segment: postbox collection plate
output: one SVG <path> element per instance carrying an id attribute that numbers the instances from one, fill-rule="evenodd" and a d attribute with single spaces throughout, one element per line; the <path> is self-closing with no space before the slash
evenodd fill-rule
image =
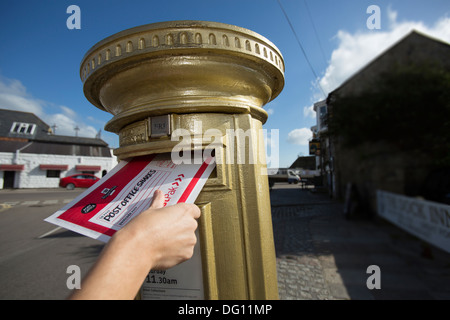
<path id="1" fill-rule="evenodd" d="M 171 131 L 170 119 L 170 115 L 162 115 L 164 116 L 160 116 L 150 117 L 148 121 L 149 121 L 150 135 L 151 138 L 155 138 L 165 136 L 169 136 Z"/>

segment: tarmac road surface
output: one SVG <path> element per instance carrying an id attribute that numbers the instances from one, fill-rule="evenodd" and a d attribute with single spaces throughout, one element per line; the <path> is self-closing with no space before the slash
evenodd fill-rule
<path id="1" fill-rule="evenodd" d="M 0 299 L 65 299 L 71 292 L 67 287 L 66 282 L 71 273 L 67 273 L 67 268 L 71 265 L 79 265 L 82 276 L 87 272 L 104 245 L 101 242 L 85 237 L 43 221 L 46 218 L 61 208 L 81 193 L 83 189 L 68 191 L 64 189 L 52 189 L 30 190 L 22 189 L 20 190 L 0 190 L 0 238 Z"/>

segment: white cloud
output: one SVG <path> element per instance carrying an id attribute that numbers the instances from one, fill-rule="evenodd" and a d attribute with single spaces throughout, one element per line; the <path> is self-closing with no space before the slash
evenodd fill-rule
<path id="1" fill-rule="evenodd" d="M 80 137 L 95 137 L 98 131 L 93 127 L 85 124 L 74 110 L 66 106 L 59 106 L 61 113 L 46 113 L 45 109 L 48 104 L 44 101 L 35 98 L 27 92 L 26 88 L 19 80 L 13 79 L 9 79 L 0 76 L 0 109 L 5 109 L 29 112 L 33 113 L 40 118 L 46 123 L 51 126 L 55 125 L 57 126 L 55 134 L 62 135 L 74 136 L 75 132 L 74 128 L 77 126 L 81 129 L 77 132 Z"/>
<path id="2" fill-rule="evenodd" d="M 37 99 L 31 97 L 26 91 L 25 86 L 18 80 L 12 79 L 8 79 L 0 76 L 0 108 L 3 109 L 15 110 L 20 111 L 31 112 L 39 116 L 43 115 L 44 102 Z"/>
<path id="3" fill-rule="evenodd" d="M 314 105 L 310 105 L 312 106 L 304 107 L 303 109 L 303 113 L 305 117 L 309 117 L 313 119 L 316 119 L 316 112 L 314 110 Z"/>
<path id="4" fill-rule="evenodd" d="M 312 131 L 308 128 L 301 128 L 299 129 L 295 129 L 290 132 L 289 132 L 288 136 L 287 141 L 292 144 L 305 146 L 308 145 L 309 141 L 312 137 Z"/>
<path id="5" fill-rule="evenodd" d="M 80 129 L 77 134 L 81 137 L 92 137 L 90 138 L 96 137 L 97 131 L 94 127 L 86 125 L 76 120 L 79 117 L 71 117 L 61 113 L 56 113 L 58 114 L 44 115 L 42 118 L 42 120 L 51 126 L 56 125 L 57 127 L 54 134 L 60 135 L 73 136 L 76 134 L 75 127 L 77 127 Z"/>
<path id="6" fill-rule="evenodd" d="M 68 107 L 64 106 L 60 106 L 60 107 L 65 115 L 69 117 L 75 117 L 77 116 L 76 112 Z"/>
<path id="7" fill-rule="evenodd" d="M 389 6 L 387 11 L 389 24 L 391 27 L 396 24 L 397 16 L 398 15 L 396 11 L 392 10 L 390 6 Z"/>
<path id="8" fill-rule="evenodd" d="M 384 51 L 414 30 L 450 43 L 450 18 L 446 17 L 439 19 L 434 25 L 430 27 L 419 21 L 407 21 L 397 22 L 397 12 L 388 7 L 387 13 L 388 19 L 388 26 L 382 25 L 380 31 L 367 30 L 362 32 L 360 31 L 353 34 L 343 30 L 339 30 L 336 36 L 339 43 L 337 48 L 332 53 L 330 62 L 323 76 L 318 82 L 325 92 L 329 93 L 338 87 L 347 79 Z M 315 101 L 323 98 L 321 91 L 317 90 L 313 97 Z"/>

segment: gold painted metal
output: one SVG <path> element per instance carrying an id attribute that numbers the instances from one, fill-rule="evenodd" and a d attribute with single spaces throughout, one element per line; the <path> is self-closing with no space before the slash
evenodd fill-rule
<path id="1" fill-rule="evenodd" d="M 120 32 L 99 42 L 85 56 L 79 69 L 87 99 L 97 107 L 112 114 L 113 118 L 106 124 L 105 129 L 119 134 L 120 146 L 114 153 L 121 159 L 153 153 L 171 152 L 174 147 L 186 143 L 173 135 L 177 129 L 187 130 L 192 138 L 187 147 L 194 150 L 214 149 L 218 164 L 196 201 L 206 215 L 200 222 L 202 253 L 205 292 L 207 299 L 278 299 L 278 293 L 268 181 L 266 174 L 265 153 L 261 128 L 269 116 L 262 107 L 282 91 L 284 84 L 284 63 L 281 53 L 269 40 L 250 30 L 221 23 L 197 21 L 174 21 L 145 25 Z M 251 153 L 258 163 L 239 163 L 238 152 L 244 150 L 247 158 Z M 152 135 L 152 118 L 159 130 Z M 211 136 L 209 129 L 215 129 L 221 137 Z"/>

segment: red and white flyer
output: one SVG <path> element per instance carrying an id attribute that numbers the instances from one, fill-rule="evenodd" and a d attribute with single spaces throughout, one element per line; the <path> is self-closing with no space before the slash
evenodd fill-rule
<path id="1" fill-rule="evenodd" d="M 44 220 L 92 238 L 107 242 L 113 234 L 124 226 L 138 214 L 149 207 L 152 201 L 154 192 L 158 189 L 164 192 L 165 201 L 164 206 L 175 204 L 180 202 L 193 203 L 197 197 L 215 166 L 215 158 L 211 157 L 198 164 L 183 164 L 177 165 L 172 162 L 169 154 L 160 154 L 133 158 L 128 161 L 122 161 L 104 177 L 70 203 L 49 217 Z"/>

